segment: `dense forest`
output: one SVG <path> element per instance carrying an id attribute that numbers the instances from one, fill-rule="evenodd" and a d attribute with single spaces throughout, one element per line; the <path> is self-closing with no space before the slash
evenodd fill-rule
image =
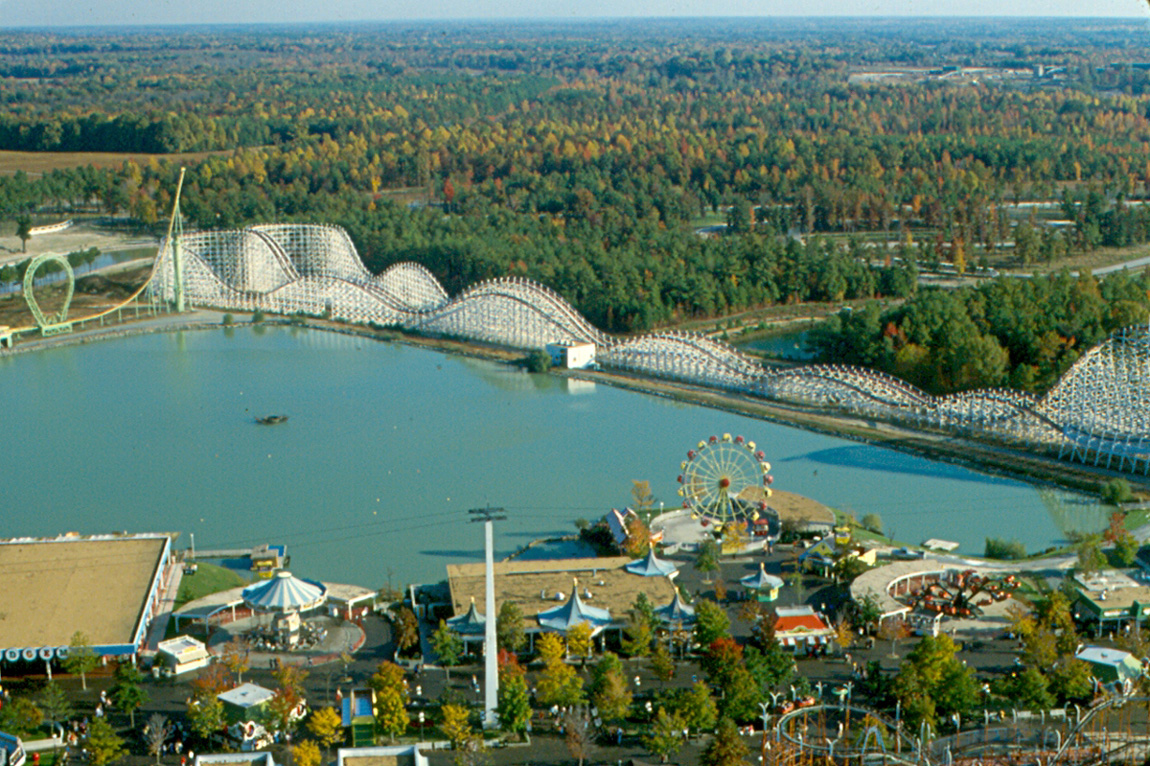
<path id="1" fill-rule="evenodd" d="M 424 263 L 453 293 L 482 278 L 518 274 L 549 284 L 606 331 L 626 332 L 781 303 L 876 298 L 912 299 L 885 312 L 865 308 L 825 329 L 818 346 L 826 359 L 877 365 L 938 392 L 982 384 L 1045 389 L 1078 353 L 1124 321 L 1143 320 L 1150 307 L 1145 281 L 1059 278 L 1001 281 L 953 292 L 918 289 L 922 269 L 960 274 L 1007 259 L 1019 266 L 1150 241 L 1150 73 L 1137 24 L 1110 20 L 1011 22 L 738 20 L 494 25 L 458 24 L 357 27 L 102 31 L 88 34 L 4 33 L 0 37 L 0 150 L 156 153 L 112 171 L 81 167 L 0 178 L 0 218 L 47 210 L 127 214 L 142 226 L 157 226 L 170 206 L 178 168 L 164 153 L 203 152 L 189 167 L 181 208 L 192 226 L 211 228 L 279 220 L 326 221 L 346 226 L 371 270 L 409 259 Z"/>

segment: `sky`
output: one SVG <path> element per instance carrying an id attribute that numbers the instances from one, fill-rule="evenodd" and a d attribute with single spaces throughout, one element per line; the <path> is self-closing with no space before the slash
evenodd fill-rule
<path id="1" fill-rule="evenodd" d="M 490 19 L 513 18 L 567 19 L 628 17 L 791 16 L 991 16 L 1118 17 L 1150 19 L 1150 0 L 800 0 L 588 0 L 391 0 L 0 0 L 0 27 L 185 24 L 294 23 L 374 21 L 429 19 Z"/>

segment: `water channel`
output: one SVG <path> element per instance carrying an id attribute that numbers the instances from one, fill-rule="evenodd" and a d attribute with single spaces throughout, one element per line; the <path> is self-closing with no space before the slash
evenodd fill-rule
<path id="1" fill-rule="evenodd" d="M 1030 552 L 1060 542 L 1069 529 L 1101 529 L 1106 513 L 1085 498 L 1039 490 L 1029 485 L 880 448 L 650 396 L 544 375 L 531 375 L 500 364 L 313 330 L 245 327 L 140 336 L 0 358 L 0 406 L 6 431 L 0 458 L 0 505 L 4 510 L 4 536 L 163 530 L 182 532 L 181 548 L 194 533 L 197 548 L 240 547 L 266 542 L 287 543 L 297 574 L 371 586 L 443 579 L 445 563 L 481 560 L 482 529 L 467 522 L 467 509 L 489 504 L 508 508 L 509 518 L 497 526 L 497 546 L 503 555 L 538 537 L 572 532 L 575 519 L 601 517 L 606 509 L 628 503 L 632 479 L 647 479 L 667 506 L 677 506 L 675 478 L 687 450 L 701 438 L 729 431 L 757 441 L 774 465 L 775 485 L 863 515 L 878 512 L 888 532 L 913 544 L 931 536 L 958 541 L 965 552 L 981 554 L 986 535 L 1022 540 Z M 288 413 L 289 422 L 271 427 L 254 424 L 255 416 Z"/>

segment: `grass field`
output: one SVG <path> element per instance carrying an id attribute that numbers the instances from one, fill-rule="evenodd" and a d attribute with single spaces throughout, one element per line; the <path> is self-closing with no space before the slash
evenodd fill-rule
<path id="1" fill-rule="evenodd" d="M 178 609 L 191 601 L 215 593 L 237 587 L 247 583 L 237 572 L 219 566 L 203 563 L 198 563 L 197 571 L 193 574 L 185 574 L 182 579 L 174 607 Z"/>
<path id="2" fill-rule="evenodd" d="M 32 176 L 37 176 L 55 169 L 65 169 L 91 165 L 98 168 L 119 168 L 124 162 L 133 161 L 140 165 L 147 164 L 153 160 L 173 162 L 198 161 L 213 155 L 231 154 L 231 150 L 225 151 L 167 154 L 87 152 L 36 152 L 0 151 L 0 175 L 11 175 L 21 170 Z"/>

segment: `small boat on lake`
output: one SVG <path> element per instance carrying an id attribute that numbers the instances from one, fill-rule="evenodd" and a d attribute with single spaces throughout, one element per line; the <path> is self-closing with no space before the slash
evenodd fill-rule
<path id="1" fill-rule="evenodd" d="M 262 417 L 256 417 L 256 423 L 263 425 L 272 425 L 284 423 L 288 420 L 288 415 L 269 415 Z"/>

